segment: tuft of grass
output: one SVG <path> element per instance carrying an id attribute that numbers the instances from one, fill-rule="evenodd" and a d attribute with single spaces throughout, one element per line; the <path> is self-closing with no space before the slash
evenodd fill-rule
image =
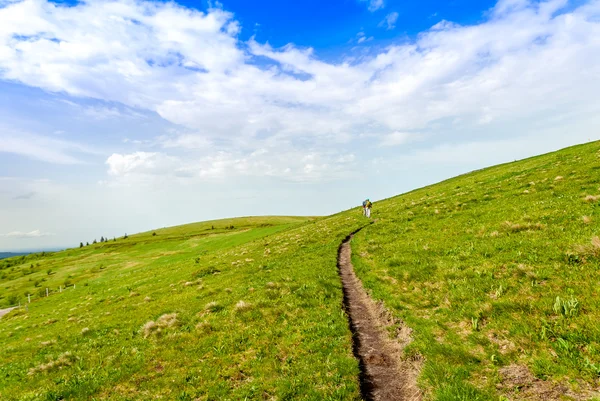
<path id="1" fill-rule="evenodd" d="M 46 373 L 54 370 L 58 370 L 64 367 L 70 366 L 75 362 L 77 358 L 70 352 L 66 352 L 62 354 L 57 358 L 49 360 L 47 363 L 43 363 L 35 367 L 29 369 L 27 375 L 32 376 L 38 373 Z"/>
<path id="2" fill-rule="evenodd" d="M 145 339 L 153 334 L 160 334 L 164 328 L 165 329 L 173 327 L 177 325 L 177 313 L 172 313 L 170 314 L 164 314 L 155 321 L 149 321 L 144 324 L 141 329 L 142 333 Z"/>
<path id="3" fill-rule="evenodd" d="M 238 312 L 243 312 L 252 309 L 252 305 L 242 300 L 240 300 L 235 306 L 235 310 Z"/>

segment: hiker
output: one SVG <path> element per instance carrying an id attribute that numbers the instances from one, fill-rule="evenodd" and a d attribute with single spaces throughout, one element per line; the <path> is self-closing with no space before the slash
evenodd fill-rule
<path id="1" fill-rule="evenodd" d="M 366 205 L 368 200 L 364 200 L 362 203 L 362 208 L 363 210 L 362 209 L 363 216 L 366 216 Z"/>
<path id="2" fill-rule="evenodd" d="M 366 217 L 370 218 L 371 212 L 372 204 L 368 198 L 366 201 L 365 209 L 365 213 Z"/>

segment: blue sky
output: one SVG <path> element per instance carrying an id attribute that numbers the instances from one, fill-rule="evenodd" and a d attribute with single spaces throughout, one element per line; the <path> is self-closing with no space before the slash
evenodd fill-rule
<path id="1" fill-rule="evenodd" d="M 355 206 L 365 198 L 382 199 L 471 170 L 598 139 L 600 75 L 600 0 L 569 0 L 432 1 L 410 2 L 366 0 L 284 2 L 278 1 L 166 2 L 94 0 L 84 3 L 0 0 L 0 247 L 2 251 L 61 247 L 176 224 L 232 216 L 274 214 L 327 214 Z"/>

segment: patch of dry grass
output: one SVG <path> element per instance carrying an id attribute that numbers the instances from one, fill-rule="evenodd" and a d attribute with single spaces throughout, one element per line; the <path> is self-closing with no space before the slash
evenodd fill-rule
<path id="1" fill-rule="evenodd" d="M 252 308 L 252 305 L 242 300 L 241 300 L 235 305 L 235 309 L 237 312 L 241 312 L 249 310 Z"/>
<path id="2" fill-rule="evenodd" d="M 145 338 L 146 338 L 153 334 L 157 334 L 161 333 L 164 329 L 173 327 L 177 325 L 177 313 L 172 313 L 170 314 L 165 314 L 161 316 L 155 321 L 149 321 L 142 326 L 141 331 Z"/>
<path id="3" fill-rule="evenodd" d="M 63 367 L 72 365 L 77 359 L 71 352 L 65 352 L 56 359 L 40 365 L 36 367 L 29 369 L 28 374 L 30 376 L 40 373 L 48 372 L 56 369 L 60 369 Z"/>
<path id="4" fill-rule="evenodd" d="M 505 221 L 502 225 L 504 229 L 510 232 L 532 231 L 542 230 L 546 227 L 540 223 L 513 223 L 509 221 Z"/>

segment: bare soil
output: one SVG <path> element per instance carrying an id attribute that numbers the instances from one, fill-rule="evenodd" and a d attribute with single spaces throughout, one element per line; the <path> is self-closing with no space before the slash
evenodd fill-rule
<path id="1" fill-rule="evenodd" d="M 364 400 L 371 401 L 421 401 L 422 393 L 418 387 L 416 381 L 421 364 L 420 357 L 410 361 L 403 357 L 403 349 L 411 340 L 411 330 L 400 321 L 395 320 L 381 303 L 377 303 L 371 299 L 355 274 L 351 261 L 351 251 L 350 242 L 355 232 L 347 237 L 339 247 L 338 260 L 338 267 L 344 289 L 344 304 L 349 320 L 349 325 L 353 335 L 355 357 L 359 360 L 361 393 Z M 390 332 L 394 333 L 395 338 L 390 337 Z"/>

